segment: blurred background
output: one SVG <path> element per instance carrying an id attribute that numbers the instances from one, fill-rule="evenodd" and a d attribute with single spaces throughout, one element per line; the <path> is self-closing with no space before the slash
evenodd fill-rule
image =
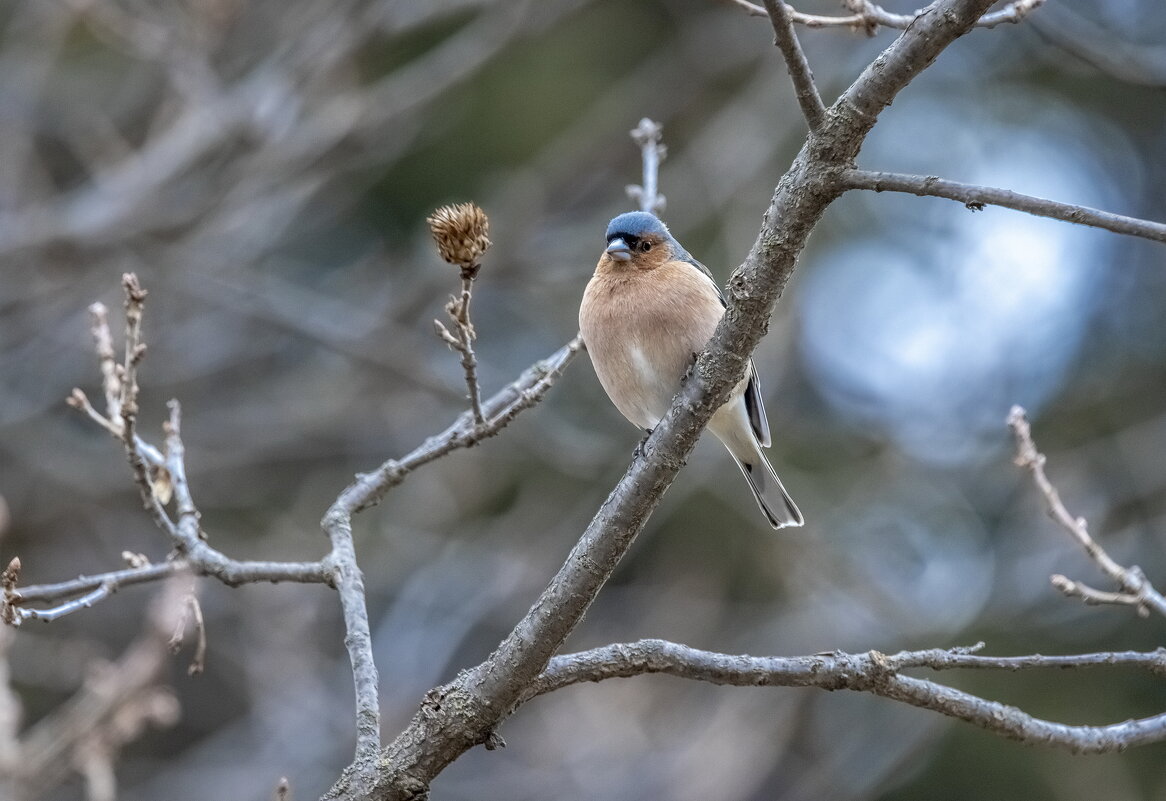
<path id="1" fill-rule="evenodd" d="M 411 450 L 464 408 L 461 366 L 430 328 L 458 278 L 434 253 L 423 219 L 438 204 L 473 199 L 490 213 L 492 240 L 474 298 L 481 380 L 488 394 L 575 335 L 577 304 L 612 216 L 631 207 L 623 188 L 640 180 L 639 153 L 627 133 L 645 115 L 663 123 L 669 153 L 660 176 L 672 232 L 723 281 L 751 248 L 773 188 L 806 134 L 767 22 L 716 0 L 448 0 L 9 0 L 0 3 L 0 493 L 1 557 L 21 556 L 26 584 L 118 568 L 124 550 L 163 560 L 169 547 L 142 511 L 119 445 L 63 403 L 74 385 L 101 396 L 85 308 L 96 299 L 120 310 L 120 274 L 135 270 L 148 290 L 141 432 L 158 441 L 167 398 L 181 398 L 190 477 L 212 544 L 237 558 L 317 559 L 327 547 L 316 521 L 354 473 Z M 1004 420 L 1011 403 L 1026 404 L 1060 492 L 1114 557 L 1166 585 L 1166 253 L 1161 245 L 1000 210 L 892 194 L 853 193 L 836 202 L 814 234 L 757 355 L 775 440 L 770 456 L 809 522 L 802 531 L 771 532 L 719 444 L 703 441 L 567 648 L 657 636 L 712 650 L 782 655 L 986 644 L 993 655 L 1154 648 L 1166 622 L 1062 598 L 1047 583 L 1054 571 L 1105 587 L 1092 565 L 1047 518 L 1012 457 Z M 1166 799 L 1165 746 L 1093 758 L 1019 746 L 935 715 L 864 695 L 785 689 L 733 689 L 650 676 L 568 689 L 530 703 L 502 728 L 506 750 L 469 752 L 436 780 L 435 799 Z M 427 689 L 484 658 L 535 598 L 622 472 L 640 435 L 612 409 L 582 355 L 545 400 L 497 438 L 424 468 L 355 522 L 380 667 L 385 739 L 402 729 Z M 859 159 L 862 166 L 981 182 L 1145 218 L 1166 220 L 1166 8 L 1157 0 L 1062 0 L 1020 25 L 977 31 L 954 45 L 885 112 Z M 188 652 L 167 659 L 154 693 L 164 710 L 109 740 L 122 800 L 268 799 L 284 775 L 298 800 L 318 797 L 352 756 L 352 693 L 336 596 L 320 586 L 225 586 L 199 583 L 209 640 L 206 674 L 187 677 Z M 66 620 L 5 634 L 7 703 L 0 705 L 0 765 L 98 675 L 143 636 L 159 586 L 137 586 Z M 938 678 L 1066 723 L 1103 723 L 1164 711 L 1163 683 L 1118 670 L 1083 674 L 943 675 Z M 828 103 L 894 38 L 837 29 L 799 31 Z M 50 781 L 7 790 L 13 801 L 100 798 L 81 740 Z M 802 12 L 842 13 L 837 2 L 807 0 Z"/>

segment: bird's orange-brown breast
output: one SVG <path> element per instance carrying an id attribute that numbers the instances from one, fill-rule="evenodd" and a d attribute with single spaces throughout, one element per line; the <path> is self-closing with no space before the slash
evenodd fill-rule
<path id="1" fill-rule="evenodd" d="M 688 263 L 661 258 L 650 252 L 621 263 L 604 255 L 585 291 L 579 317 L 580 328 L 599 380 L 616 407 L 633 423 L 642 428 L 653 428 L 666 410 L 695 354 L 705 347 L 724 311 L 713 281 Z"/>

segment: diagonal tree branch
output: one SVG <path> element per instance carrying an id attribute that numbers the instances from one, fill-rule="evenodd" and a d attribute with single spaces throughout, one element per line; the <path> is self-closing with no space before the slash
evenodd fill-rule
<path id="1" fill-rule="evenodd" d="M 848 169 L 840 175 L 847 189 L 863 189 L 877 192 L 890 191 L 945 198 L 963 203 L 973 210 L 979 210 L 985 205 L 996 205 L 1040 216 L 1103 229 L 1166 243 L 1166 224 L 1134 218 L 1099 210 L 1026 195 L 1008 190 L 955 182 L 937 177 Z"/>
<path id="2" fill-rule="evenodd" d="M 816 132 L 821 125 L 826 109 L 814 81 L 811 69 L 793 27 L 791 9 L 780 0 L 763 0 L 775 34 L 775 43 L 780 50 L 786 63 L 799 105 L 811 131 Z"/>

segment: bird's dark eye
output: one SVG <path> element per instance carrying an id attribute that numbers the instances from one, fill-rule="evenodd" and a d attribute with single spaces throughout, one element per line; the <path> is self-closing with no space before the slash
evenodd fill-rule
<path id="1" fill-rule="evenodd" d="M 651 243 L 647 241 L 642 241 L 639 245 L 639 249 L 641 252 L 645 252 L 649 251 L 651 247 Z"/>

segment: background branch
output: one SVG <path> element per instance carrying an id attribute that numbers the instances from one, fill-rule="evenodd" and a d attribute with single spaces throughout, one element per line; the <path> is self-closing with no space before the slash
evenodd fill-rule
<path id="1" fill-rule="evenodd" d="M 880 26 L 904 31 L 915 19 L 917 15 L 905 14 L 894 14 L 867 0 L 845 0 L 844 5 L 853 13 L 842 16 L 803 14 L 787 4 L 782 4 L 791 22 L 812 28 L 846 27 L 862 31 L 871 36 L 877 33 Z M 986 14 L 977 21 L 976 27 L 992 28 L 1005 23 L 1020 23 L 1033 11 L 1044 4 L 1044 0 L 1016 0 L 998 11 Z M 747 0 L 726 0 L 731 3 L 748 11 L 750 15 L 759 17 L 772 16 L 767 7 L 760 6 Z"/>
<path id="2" fill-rule="evenodd" d="M 659 166 L 667 154 L 667 148 L 662 143 L 662 125 L 645 117 L 641 119 L 637 127 L 630 132 L 632 139 L 641 148 L 643 177 L 641 185 L 630 185 L 625 188 L 630 199 L 635 202 L 640 210 L 659 215 L 663 213 L 666 206 L 666 197 L 658 191 Z"/>
<path id="3" fill-rule="evenodd" d="M 892 191 L 945 198 L 963 203 L 973 210 L 978 210 L 987 204 L 1005 207 L 1035 215 L 1108 230 L 1166 243 L 1166 224 L 1129 217 L 1095 209 L 1025 195 L 1009 190 L 960 183 L 931 176 L 922 176 L 849 169 L 842 173 L 842 180 L 848 189 L 865 189 L 877 192 Z"/>
<path id="4" fill-rule="evenodd" d="M 51 621 L 104 600 L 122 586 L 156 580 L 188 569 L 198 575 L 212 576 L 229 585 L 258 582 L 296 581 L 327 584 L 338 590 L 347 630 L 345 642 L 349 650 L 356 690 L 358 759 L 372 757 L 379 746 L 379 702 L 363 582 L 352 543 L 350 515 L 376 502 L 412 470 L 458 448 L 469 446 L 496 434 L 524 410 L 539 402 L 582 346 L 578 337 L 542 362 L 537 363 L 489 399 L 461 416 L 445 433 L 432 439 L 401 461 L 391 460 L 343 493 L 325 517 L 323 525 L 333 545 L 329 554 L 316 563 L 239 562 L 210 547 L 199 525 L 200 516 L 191 493 L 185 467 L 185 450 L 181 436 L 181 408 L 177 400 L 170 401 L 164 453 L 141 441 L 135 430 L 138 391 L 136 371 L 146 347 L 141 341 L 142 310 L 146 294 L 132 273 L 124 277 L 127 325 L 126 358 L 123 366 L 109 368 L 113 351 L 104 306 L 91 306 L 95 344 L 105 383 L 108 408 L 105 416 L 93 408 L 82 391 L 74 390 L 69 402 L 126 444 L 143 501 L 161 529 L 170 535 L 182 557 L 162 565 L 136 564 L 128 569 L 47 585 L 17 588 L 20 565 L 17 559 L 5 575 L 3 619 L 14 624 L 31 619 Z M 173 493 L 177 518 L 171 519 L 149 473 L 150 468 L 166 476 L 167 493 Z M 459 327 L 470 326 L 467 303 L 451 312 Z M 32 601 L 52 601 L 71 599 L 46 610 L 25 606 Z M 201 634 L 199 652 L 193 664 L 201 666 L 206 643 Z M 119 411 L 125 425 L 120 428 L 112 422 L 114 411 Z"/>
<path id="5" fill-rule="evenodd" d="M 1048 515 L 1080 545 L 1106 576 L 1118 584 L 1121 591 L 1117 593 L 1107 593 L 1098 591 L 1060 575 L 1054 575 L 1051 580 L 1055 587 L 1071 597 L 1080 597 L 1088 603 L 1123 604 L 1133 606 L 1143 618 L 1151 610 L 1166 617 L 1166 598 L 1154 588 L 1138 566 L 1124 567 L 1111 558 L 1089 533 L 1086 520 L 1082 517 L 1074 517 L 1065 507 L 1058 492 L 1045 473 L 1046 457 L 1037 450 L 1024 408 L 1015 405 L 1007 418 L 1016 442 L 1016 464 L 1029 471 L 1045 502 Z"/>
<path id="6" fill-rule="evenodd" d="M 177 721 L 178 707 L 172 693 L 162 686 L 169 650 L 167 644 L 191 589 L 181 578 L 168 581 L 150 607 L 142 632 L 115 663 L 92 665 L 82 689 L 65 704 L 41 719 L 20 736 L 15 757 L 4 765 L 4 778 L 12 799 L 35 798 L 61 783 L 77 770 L 90 785 L 90 798 L 110 798 L 114 780 L 113 765 L 119 750 L 146 726 L 171 726 Z"/>

